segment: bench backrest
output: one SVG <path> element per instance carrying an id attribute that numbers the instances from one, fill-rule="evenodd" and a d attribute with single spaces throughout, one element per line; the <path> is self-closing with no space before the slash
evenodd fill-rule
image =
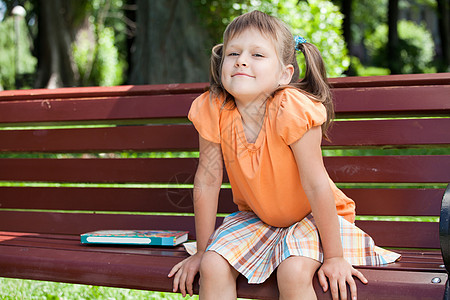
<path id="1" fill-rule="evenodd" d="M 194 84 L 76 88 L 0 92 L 0 225 L 0 231 L 16 231 L 61 234 L 77 234 L 98 229 L 188 229 L 195 238 L 191 188 L 197 163 L 198 137 L 196 130 L 186 118 L 191 102 L 208 87 L 206 83 Z M 336 120 L 331 131 L 332 142 L 323 142 L 326 166 L 331 177 L 357 203 L 358 225 L 371 234 L 379 246 L 423 248 L 439 248 L 438 223 L 415 218 L 396 220 L 385 216 L 415 216 L 438 217 L 444 188 L 450 180 L 450 73 L 421 75 L 407 75 L 361 78 L 339 78 L 331 80 L 336 106 Z M 220 193 L 219 213 L 224 214 L 236 211 L 230 189 L 225 186 Z M 380 220 L 366 216 L 380 216 Z"/>

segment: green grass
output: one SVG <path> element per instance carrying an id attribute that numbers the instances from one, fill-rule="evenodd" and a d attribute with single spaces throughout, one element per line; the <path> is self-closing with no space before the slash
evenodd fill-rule
<path id="1" fill-rule="evenodd" d="M 10 300 L 23 299 L 56 300 L 89 299 L 122 299 L 131 300 L 135 299 L 144 300 L 162 299 L 175 300 L 184 299 L 180 294 L 155 292 L 129 289 L 116 288 L 93 286 L 85 285 L 60 283 L 41 281 L 13 279 L 7 278 L 0 278 L 0 299 Z M 198 296 L 195 296 L 190 299 L 198 299 Z"/>

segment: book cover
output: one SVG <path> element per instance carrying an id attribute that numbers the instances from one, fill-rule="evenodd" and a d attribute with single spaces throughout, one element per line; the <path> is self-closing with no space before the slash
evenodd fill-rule
<path id="1" fill-rule="evenodd" d="M 141 245 L 164 246 L 176 246 L 188 240 L 188 231 L 153 230 L 100 230 L 81 234 L 81 244 L 104 244 L 127 245 Z"/>

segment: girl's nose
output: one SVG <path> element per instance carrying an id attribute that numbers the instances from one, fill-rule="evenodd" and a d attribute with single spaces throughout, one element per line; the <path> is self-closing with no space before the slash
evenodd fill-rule
<path id="1" fill-rule="evenodd" d="M 244 58 L 242 54 L 236 61 L 235 66 L 238 67 L 243 66 L 241 67 L 246 67 L 247 65 L 245 58 Z"/>

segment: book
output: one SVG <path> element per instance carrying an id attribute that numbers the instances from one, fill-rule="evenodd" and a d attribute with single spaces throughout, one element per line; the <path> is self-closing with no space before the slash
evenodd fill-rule
<path id="1" fill-rule="evenodd" d="M 188 231 L 153 230 L 102 230 L 85 233 L 80 235 L 82 244 L 104 244 L 127 245 L 140 245 L 163 246 L 175 246 L 187 241 L 188 239 Z"/>

